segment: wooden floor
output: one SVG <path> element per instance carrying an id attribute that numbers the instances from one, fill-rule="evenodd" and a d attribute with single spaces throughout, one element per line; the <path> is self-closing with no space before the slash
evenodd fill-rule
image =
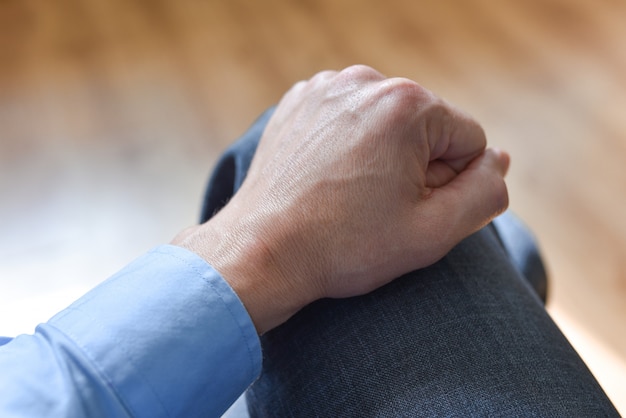
<path id="1" fill-rule="evenodd" d="M 409 0 L 229 1 L 7 0 L 0 5 L 0 334 L 21 331 L 40 320 L 153 245 L 168 241 L 180 228 L 196 220 L 203 182 L 217 155 L 265 107 L 275 102 L 292 83 L 325 68 L 338 69 L 354 63 L 368 64 L 387 74 L 410 77 L 472 113 L 484 125 L 491 143 L 509 150 L 514 160 L 508 180 L 512 207 L 534 229 L 544 251 L 552 280 L 550 306 L 615 402 L 625 411 L 626 344 L 626 2 L 618 0 L 451 0 L 420 2 Z"/>

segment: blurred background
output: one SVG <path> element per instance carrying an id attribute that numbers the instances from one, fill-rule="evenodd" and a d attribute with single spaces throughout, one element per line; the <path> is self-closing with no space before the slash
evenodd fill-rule
<path id="1" fill-rule="evenodd" d="M 338 0 L 202 0 L 5 0 L 0 3 L 0 336 L 32 331 L 35 325 L 151 247 L 169 241 L 182 228 L 197 221 L 204 182 L 219 154 L 266 107 L 276 102 L 293 83 L 323 69 L 340 69 L 354 63 L 367 64 L 388 75 L 410 77 L 474 115 L 484 127 L 491 144 L 508 150 L 514 159 L 508 179 L 512 209 L 530 225 L 539 239 L 551 276 L 549 310 L 623 414 L 626 410 L 626 67 L 626 2 L 618 0 L 439 0 Z"/>

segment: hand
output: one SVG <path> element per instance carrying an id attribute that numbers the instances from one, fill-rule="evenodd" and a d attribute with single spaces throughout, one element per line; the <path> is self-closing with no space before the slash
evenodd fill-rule
<path id="1" fill-rule="evenodd" d="M 409 271 L 425 267 L 437 261 L 461 240 L 482 227 L 508 206 L 504 177 L 510 161 L 507 154 L 486 148 L 485 133 L 474 120 L 410 80 L 398 78 L 388 79 L 368 67 L 354 66 L 339 72 L 322 72 L 305 82 L 299 82 L 284 96 L 266 128 L 244 184 L 228 204 L 210 221 L 181 235 L 174 242 L 196 252 L 216 268 L 238 293 L 260 333 L 282 323 L 306 304 L 323 297 L 348 297 L 366 293 Z"/>

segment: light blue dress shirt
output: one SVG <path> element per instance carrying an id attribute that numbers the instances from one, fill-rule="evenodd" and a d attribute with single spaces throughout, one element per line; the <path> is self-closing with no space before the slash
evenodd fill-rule
<path id="1" fill-rule="evenodd" d="M 48 321 L 38 327 L 34 335 L 23 335 L 0 347 L 0 416 L 5 417 L 113 417 L 122 416 L 145 417 L 203 417 L 220 416 L 260 373 L 262 360 L 260 344 L 253 324 L 242 303 L 230 287 L 210 265 L 193 253 L 175 246 L 160 246 L 133 262 Z"/>

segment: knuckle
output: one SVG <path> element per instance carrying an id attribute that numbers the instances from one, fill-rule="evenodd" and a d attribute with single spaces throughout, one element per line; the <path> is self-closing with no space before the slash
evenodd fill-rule
<path id="1" fill-rule="evenodd" d="M 369 66 L 357 64 L 348 67 L 342 70 L 339 74 L 340 77 L 362 81 L 377 81 L 385 78 L 382 74 Z"/>
<path id="2" fill-rule="evenodd" d="M 291 89 L 293 91 L 300 91 L 304 89 L 307 84 L 307 81 L 303 80 L 300 80 L 293 85 Z"/>
<path id="3" fill-rule="evenodd" d="M 338 72 L 330 70 L 326 70 L 317 73 L 307 80 L 302 80 L 295 85 L 299 85 L 301 91 L 308 91 L 317 89 L 321 88 L 327 84 Z"/>
<path id="4" fill-rule="evenodd" d="M 382 82 L 379 87 L 379 95 L 399 106 L 408 107 L 412 109 L 428 107 L 438 108 L 444 106 L 444 103 L 428 90 L 414 81 L 406 78 L 390 78 Z"/>
<path id="5" fill-rule="evenodd" d="M 335 76 L 338 72 L 331 70 L 324 70 L 326 71 L 321 71 L 315 74 L 310 80 L 311 83 L 316 84 L 314 83 L 324 82 L 330 79 Z"/>

